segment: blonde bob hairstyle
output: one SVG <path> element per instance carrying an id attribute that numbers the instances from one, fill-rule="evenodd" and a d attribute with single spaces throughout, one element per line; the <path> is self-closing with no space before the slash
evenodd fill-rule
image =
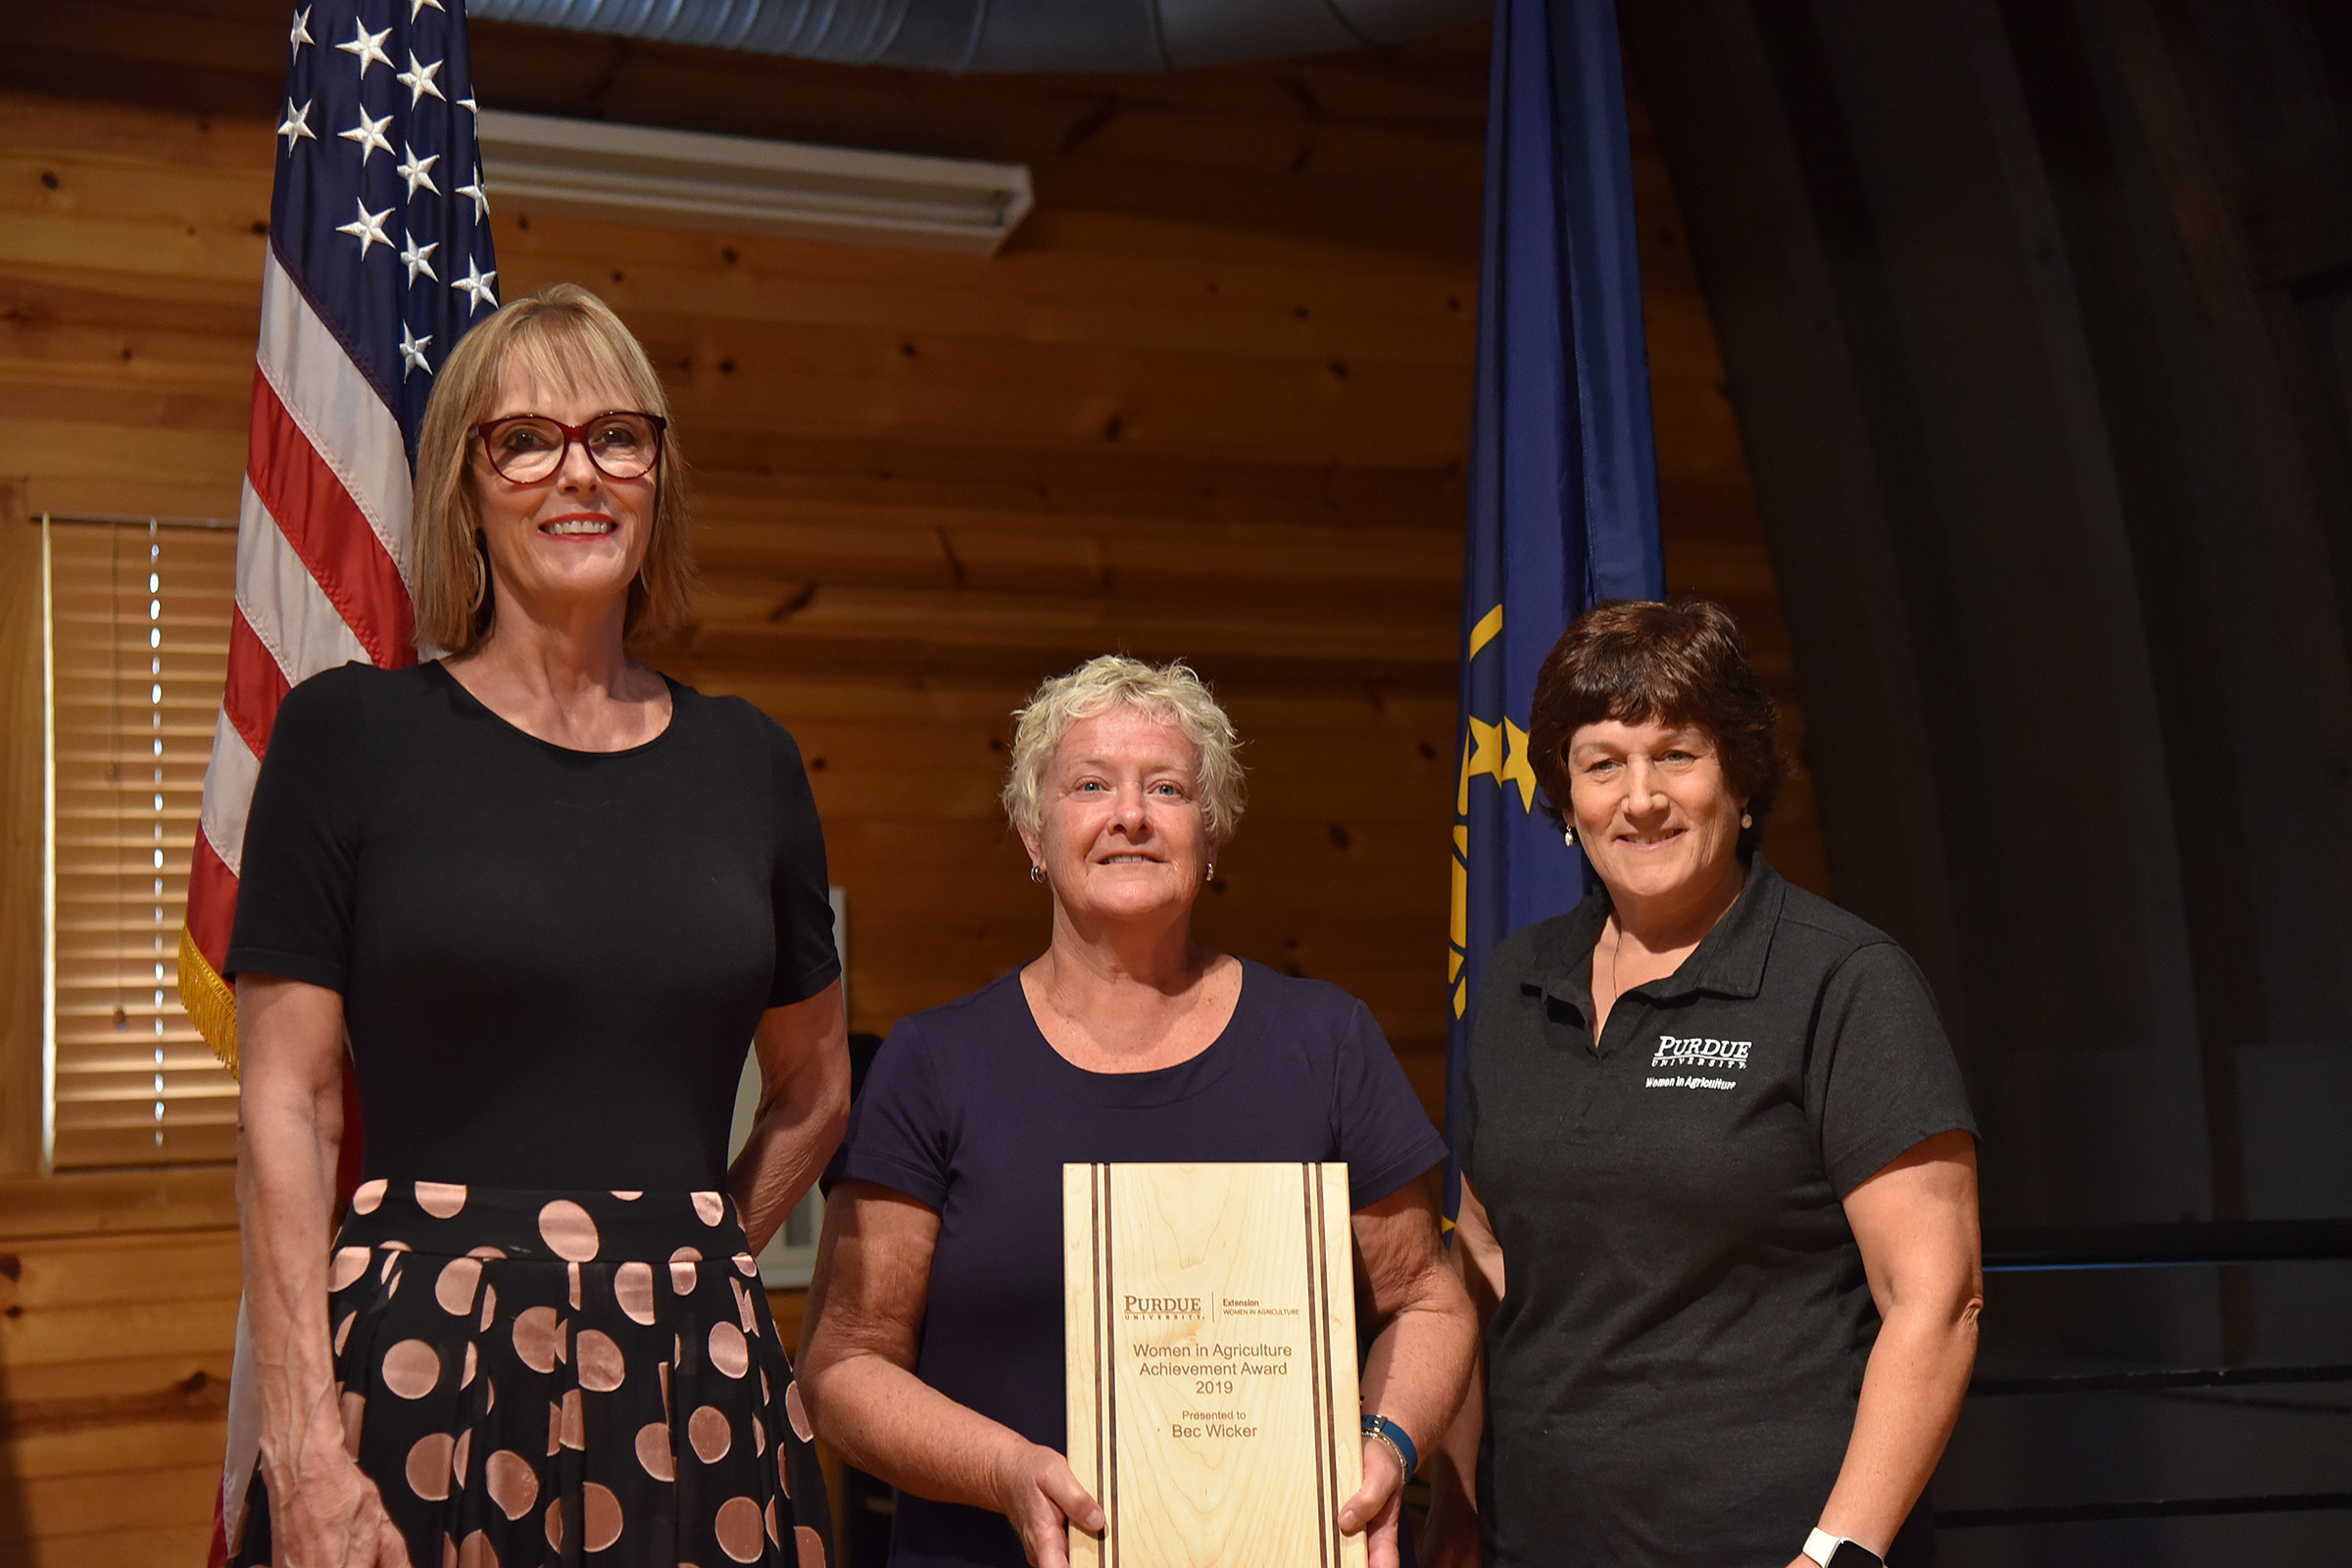
<path id="1" fill-rule="evenodd" d="M 1240 741 L 1232 722 L 1196 672 L 1181 661 L 1155 666 L 1125 656 L 1105 655 L 1039 685 L 1026 706 L 1014 711 L 1016 726 L 1002 801 L 1012 825 L 1034 837 L 1043 831 L 1043 781 L 1060 744 L 1075 724 L 1123 706 L 1177 725 L 1200 754 L 1196 786 L 1209 842 L 1220 845 L 1230 838 L 1244 809 L 1244 770 L 1238 756 Z"/>
<path id="2" fill-rule="evenodd" d="M 669 418 L 666 394 L 645 351 L 613 312 L 587 289 L 564 282 L 507 304 L 462 338 L 439 371 L 420 425 L 413 504 L 416 635 L 419 647 L 454 654 L 468 652 L 488 634 L 495 607 L 495 591 L 480 534 L 478 481 L 471 459 L 474 426 L 493 417 L 510 364 L 517 364 L 538 388 L 594 386 L 612 391 L 616 407 Z M 656 637 L 685 618 L 694 583 L 684 468 L 673 428 L 664 433 L 647 558 L 628 590 L 623 636 Z"/>

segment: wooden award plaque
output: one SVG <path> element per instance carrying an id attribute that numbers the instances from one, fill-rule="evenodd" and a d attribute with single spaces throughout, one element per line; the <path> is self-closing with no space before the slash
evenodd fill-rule
<path id="1" fill-rule="evenodd" d="M 1065 1325 L 1069 1463 L 1107 1516 L 1101 1536 L 1070 1529 L 1072 1568 L 1362 1568 L 1365 1538 L 1340 1535 L 1337 1510 L 1361 1483 L 1361 1458 L 1348 1180 L 1345 1163 L 1133 1164 L 1064 1165 Z"/>

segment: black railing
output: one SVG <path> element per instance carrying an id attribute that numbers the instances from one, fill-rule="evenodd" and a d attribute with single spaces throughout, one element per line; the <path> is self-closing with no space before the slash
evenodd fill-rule
<path id="1" fill-rule="evenodd" d="M 2352 1260 L 2352 1220 L 2042 1227 L 1987 1233 L 1984 1266 L 1988 1274 Z M 1935 1523 L 1940 1529 L 2352 1510 L 2352 1491 L 2106 1501 L 1936 1510 Z M 2181 1369 L 1977 1378 L 1968 1389 L 1971 1397 L 2095 1393 L 2137 1393 L 2352 1382 L 2352 1364 Z"/>

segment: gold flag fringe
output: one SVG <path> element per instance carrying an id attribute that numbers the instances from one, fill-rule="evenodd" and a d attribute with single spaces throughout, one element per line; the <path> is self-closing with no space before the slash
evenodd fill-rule
<path id="1" fill-rule="evenodd" d="M 182 1006 L 222 1065 L 234 1075 L 238 1072 L 237 1018 L 236 1001 L 232 990 L 202 954 L 190 933 L 183 927 L 178 956 L 178 989 Z"/>

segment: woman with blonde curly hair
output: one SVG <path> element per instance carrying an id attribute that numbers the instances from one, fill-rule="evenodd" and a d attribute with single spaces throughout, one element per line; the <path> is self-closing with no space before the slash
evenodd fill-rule
<path id="1" fill-rule="evenodd" d="M 253 801 L 228 967 L 237 979 L 243 1062 L 239 1183 L 247 1301 L 260 1387 L 263 1453 L 234 1562 L 395 1568 L 581 1560 L 821 1565 L 826 1552 L 823 1482 L 753 1258 L 831 1155 L 847 1116 L 846 1037 L 821 832 L 793 739 L 748 704 L 703 696 L 631 659 L 626 643 L 681 612 L 690 580 L 684 488 L 661 382 L 627 328 L 593 295 L 563 284 L 508 305 L 463 340 L 440 370 L 422 427 L 415 490 L 419 641 L 447 656 L 399 670 L 350 663 L 302 683 L 281 704 Z M 366 1119 L 364 1179 L 330 1250 L 328 1230 L 347 1065 Z M 759 1124 L 730 1169 L 725 1145 L 748 1041 L 763 1072 Z"/>
<path id="2" fill-rule="evenodd" d="M 1004 804 L 1053 906 L 1050 946 L 1040 957 L 959 1001 L 903 1020 L 879 1054 L 852 1119 L 811 1291 L 802 1368 L 813 1424 L 850 1460 L 900 1488 L 890 1559 L 897 1568 L 1066 1563 L 1066 1529 L 1101 1530 L 1103 1515 L 1064 1460 L 1061 1165 L 1097 1161 L 1346 1161 L 1376 1336 L 1361 1383 L 1364 1406 L 1408 1436 L 1365 1439 L 1363 1487 L 1339 1509 L 1342 1531 L 1369 1531 L 1374 1568 L 1396 1563 L 1395 1525 L 1406 1452 L 1437 1440 L 1466 1385 L 1474 1331 L 1468 1299 L 1442 1258 L 1431 1173 L 1446 1152 L 1365 1006 L 1343 992 L 1206 948 L 1192 936 L 1192 911 L 1243 809 L 1236 732 L 1191 669 L 1106 656 L 1043 684 L 1019 714 Z"/>

